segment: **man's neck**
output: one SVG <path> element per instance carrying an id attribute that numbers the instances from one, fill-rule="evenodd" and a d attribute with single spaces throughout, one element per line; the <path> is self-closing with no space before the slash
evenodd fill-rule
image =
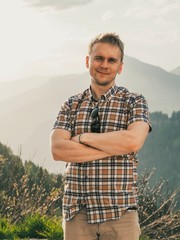
<path id="1" fill-rule="evenodd" d="M 96 99 L 97 100 L 109 90 L 112 86 L 98 86 L 100 85 L 96 86 L 98 85 L 94 86 L 95 85 L 91 84 L 91 88 L 92 94 L 95 100 Z"/>

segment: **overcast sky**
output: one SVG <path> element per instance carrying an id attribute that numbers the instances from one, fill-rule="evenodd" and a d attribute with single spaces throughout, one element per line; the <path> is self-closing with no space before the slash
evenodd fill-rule
<path id="1" fill-rule="evenodd" d="M 180 0 L 102 0 L 0 0 L 0 81 L 11 80 L 27 76 L 37 75 L 50 75 L 76 73 L 81 73 L 86 71 L 85 64 L 85 58 L 89 41 L 97 34 L 103 32 L 114 32 L 118 33 L 125 44 L 125 54 L 136 58 L 144 62 L 161 67 L 166 70 L 169 71 L 180 65 Z"/>

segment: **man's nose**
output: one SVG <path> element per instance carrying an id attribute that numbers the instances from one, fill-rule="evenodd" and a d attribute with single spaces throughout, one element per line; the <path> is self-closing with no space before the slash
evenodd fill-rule
<path id="1" fill-rule="evenodd" d="M 101 67 L 104 68 L 108 68 L 108 62 L 105 58 L 102 62 Z"/>

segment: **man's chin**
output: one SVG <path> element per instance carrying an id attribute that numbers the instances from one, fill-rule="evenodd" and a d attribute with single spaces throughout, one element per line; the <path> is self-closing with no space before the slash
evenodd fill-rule
<path id="1" fill-rule="evenodd" d="M 94 80 L 97 85 L 101 86 L 105 86 L 112 85 L 110 84 L 114 81 L 109 81 L 103 80 L 105 81 L 96 79 Z"/>

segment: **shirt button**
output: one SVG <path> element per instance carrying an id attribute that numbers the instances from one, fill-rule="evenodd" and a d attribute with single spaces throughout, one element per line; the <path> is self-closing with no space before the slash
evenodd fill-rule
<path id="1" fill-rule="evenodd" d="M 105 100 L 105 96 L 103 94 L 100 99 L 103 100 Z"/>

